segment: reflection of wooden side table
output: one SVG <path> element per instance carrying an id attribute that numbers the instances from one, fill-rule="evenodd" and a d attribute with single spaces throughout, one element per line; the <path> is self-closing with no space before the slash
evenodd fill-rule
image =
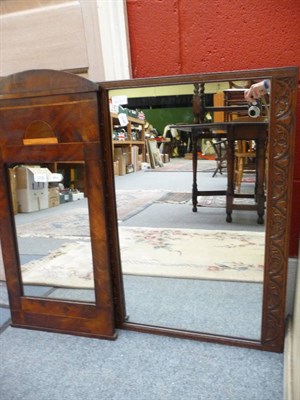
<path id="1" fill-rule="evenodd" d="M 208 123 L 184 125 L 177 126 L 178 129 L 185 130 L 191 132 L 191 136 L 193 145 L 193 184 L 192 193 L 193 211 L 197 212 L 197 196 L 203 196 L 226 195 L 226 222 L 232 222 L 232 210 L 257 210 L 259 224 L 263 223 L 264 208 L 265 196 L 264 191 L 265 169 L 265 145 L 267 136 L 268 122 L 221 122 L 219 123 Z M 226 191 L 204 191 L 198 190 L 197 177 L 197 148 L 196 143 L 199 138 L 226 138 L 228 142 L 227 155 L 227 168 L 228 178 Z M 254 194 L 235 194 L 234 191 L 234 149 L 236 140 L 255 140 L 256 144 L 256 182 Z M 256 204 L 246 205 L 234 204 L 234 198 L 255 198 Z M 213 130 L 223 131 L 220 133 L 212 133 Z"/>

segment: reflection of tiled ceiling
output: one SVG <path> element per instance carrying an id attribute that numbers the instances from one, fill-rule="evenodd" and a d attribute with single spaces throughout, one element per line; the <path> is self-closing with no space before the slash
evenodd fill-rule
<path id="1" fill-rule="evenodd" d="M 87 46 L 85 35 L 85 28 L 79 0 L 74 1 L 50 0 L 26 0 L 22 1 L 0 1 L 1 9 L 3 4 L 9 6 L 12 4 L 26 4 L 35 8 L 29 8 L 12 12 L 8 12 L 1 15 L 1 36 L 0 40 L 1 50 L 0 76 L 6 76 L 23 70 L 40 69 L 70 70 L 73 71 L 86 72 L 89 65 L 88 61 Z"/>
<path id="2" fill-rule="evenodd" d="M 37 8 L 51 6 L 66 3 L 72 2 L 75 0 L 28 0 L 24 1 L 16 0 L 1 0 L 0 5 L 0 15 L 1 15 L 18 12 Z"/>

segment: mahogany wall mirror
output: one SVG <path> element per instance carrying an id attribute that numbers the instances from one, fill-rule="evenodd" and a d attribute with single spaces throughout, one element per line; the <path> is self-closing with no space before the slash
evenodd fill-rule
<path id="1" fill-rule="evenodd" d="M 264 102 L 262 115 L 259 119 L 249 118 L 254 125 L 240 128 L 257 132 L 247 143 L 255 146 L 256 155 L 264 164 L 263 175 L 258 173 L 242 186 L 241 192 L 252 189 L 252 199 L 238 199 L 240 190 L 235 180 L 234 202 L 240 201 L 241 205 L 236 207 L 226 206 L 199 207 L 200 195 L 213 194 L 201 192 L 214 190 L 214 194 L 225 195 L 234 166 L 228 164 L 228 171 L 212 177 L 212 170 L 201 170 L 201 162 L 197 161 L 196 183 L 199 187 L 195 190 L 192 169 L 179 179 L 169 174 L 169 181 L 164 180 L 162 171 L 153 172 L 151 179 L 149 171 L 135 173 L 130 182 L 125 175 L 115 177 L 120 246 L 121 274 L 118 262 L 113 268 L 116 320 L 119 328 L 246 346 L 274 351 L 282 351 L 285 319 L 284 313 L 292 175 L 295 127 L 297 68 L 285 68 L 180 76 L 101 83 L 100 87 L 106 134 L 113 137 L 113 147 L 131 163 L 134 156 L 131 147 L 135 145 L 142 161 L 145 161 L 144 137 L 138 136 L 144 127 L 137 114 L 123 117 L 127 108 L 144 112 L 147 122 L 163 133 L 166 125 L 188 134 L 183 141 L 186 146 L 193 142 L 193 152 L 198 144 L 197 125 L 202 121 L 200 131 L 212 132 L 231 143 L 227 150 L 228 154 L 239 151 L 234 146 L 242 142 L 241 137 L 229 137 L 228 121 L 250 122 L 241 108 L 231 120 L 225 105 L 234 105 L 234 94 L 240 95 L 241 87 L 265 79 L 269 81 L 270 91 Z M 143 196 L 148 206 L 144 211 L 130 218 L 122 218 L 122 209 L 127 201 L 141 205 Z M 164 200 L 172 192 L 189 192 L 189 202 L 182 204 Z M 250 212 L 246 212 L 244 202 L 255 204 Z M 198 271 L 202 262 L 206 268 L 206 276 Z M 127 137 L 135 129 L 137 138 Z M 263 198 L 258 211 L 259 195 Z"/>
<path id="2" fill-rule="evenodd" d="M 13 326 L 108 338 L 115 338 L 110 271 L 111 258 L 115 257 L 111 250 L 115 241 L 109 228 L 112 224 L 114 198 L 110 198 L 109 173 L 104 172 L 105 144 L 100 126 L 100 107 L 98 95 L 98 85 L 75 75 L 49 70 L 19 72 L 0 81 L 0 115 L 1 171 L 0 175 L 1 193 L 0 201 L 1 235 L 1 244 L 11 311 Z M 69 209 L 71 197 L 75 208 Z M 60 177 L 64 177 L 63 184 Z"/>

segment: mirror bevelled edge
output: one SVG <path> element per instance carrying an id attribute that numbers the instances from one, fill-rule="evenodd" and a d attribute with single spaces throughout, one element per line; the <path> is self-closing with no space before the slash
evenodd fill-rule
<path id="1" fill-rule="evenodd" d="M 269 79 L 271 83 L 270 106 L 270 130 L 269 135 L 270 145 L 268 181 L 273 183 L 268 189 L 266 232 L 265 268 L 263 296 L 263 310 L 261 336 L 261 341 L 256 341 L 170 329 L 154 327 L 126 322 L 126 315 L 122 304 L 115 304 L 116 322 L 119 328 L 193 339 L 277 352 L 283 352 L 285 325 L 285 302 L 291 205 L 292 171 L 294 150 L 298 70 L 298 67 L 271 68 L 254 70 L 222 72 L 137 79 L 99 83 L 102 101 L 102 113 L 106 138 L 111 138 L 108 107 L 108 90 L 153 86 L 183 84 L 199 82 L 205 83 L 229 80 L 250 80 Z M 120 261 L 112 264 L 112 272 L 115 277 L 120 277 Z M 122 284 L 113 290 L 119 293 L 117 298 L 124 299 Z"/>
<path id="2" fill-rule="evenodd" d="M 289 252 L 289 241 L 291 218 L 292 179 L 293 173 L 297 93 L 298 67 L 275 69 L 272 79 L 271 113 L 270 130 L 269 165 L 269 182 L 273 182 L 268 189 L 267 214 L 271 215 L 266 232 L 267 237 L 266 246 L 265 278 L 263 304 L 262 337 L 262 345 L 266 346 L 268 350 L 282 351 L 285 332 L 285 304 L 287 273 L 287 267 Z"/>

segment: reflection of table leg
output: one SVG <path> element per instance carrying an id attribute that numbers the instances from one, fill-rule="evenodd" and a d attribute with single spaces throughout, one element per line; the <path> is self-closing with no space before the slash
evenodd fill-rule
<path id="1" fill-rule="evenodd" d="M 257 158 L 257 186 L 256 191 L 257 189 L 256 195 L 257 207 L 258 219 L 257 221 L 259 225 L 264 223 L 264 210 L 265 196 L 264 191 L 265 169 L 265 140 L 264 136 L 257 139 L 256 160 Z"/>
<path id="2" fill-rule="evenodd" d="M 232 215 L 231 217 L 233 207 L 234 191 L 234 140 L 228 137 L 227 161 L 227 175 L 228 175 L 226 198 L 226 215 L 227 213 L 226 221 L 230 223 L 231 221 L 232 223 Z"/>
<path id="3" fill-rule="evenodd" d="M 193 212 L 197 212 L 197 196 L 198 192 L 197 181 L 197 157 L 198 159 L 197 150 L 197 135 L 195 134 L 193 135 L 192 136 L 192 144 L 193 148 L 192 153 L 193 175 L 193 181 L 192 194 Z"/>

